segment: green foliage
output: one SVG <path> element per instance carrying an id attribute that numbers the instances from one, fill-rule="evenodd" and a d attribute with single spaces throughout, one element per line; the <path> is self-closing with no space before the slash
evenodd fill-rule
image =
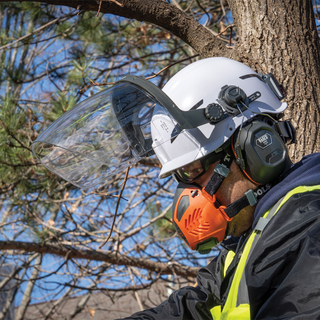
<path id="1" fill-rule="evenodd" d="M 153 224 L 152 229 L 153 227 L 152 234 L 159 240 L 165 240 L 173 236 L 176 232 L 175 228 L 171 220 L 172 212 L 170 209 L 161 219 L 156 220 Z M 160 214 L 161 214 L 161 204 L 158 200 L 155 204 L 150 202 L 147 206 L 147 210 L 151 220 Z"/>
<path id="2" fill-rule="evenodd" d="M 173 236 L 176 232 L 175 228 L 171 220 L 172 213 L 170 209 L 163 218 L 156 221 L 155 225 L 159 232 L 159 238 L 161 239 L 165 239 Z"/>
<path id="3" fill-rule="evenodd" d="M 16 173 L 22 170 L 26 170 L 20 167 L 21 161 L 31 157 L 30 151 L 28 149 L 29 146 L 25 143 L 25 132 L 21 129 L 25 127 L 26 121 L 26 117 L 23 111 L 20 110 L 11 95 L 7 95 L 1 103 L 0 112 L 0 174 L 1 178 L 4 183 L 14 183 L 17 178 Z"/>
<path id="4" fill-rule="evenodd" d="M 44 244 L 57 243 L 62 247 L 89 250 L 97 250 L 109 235 L 120 191 L 123 186 L 123 175 L 119 174 L 109 177 L 97 189 L 80 190 L 39 164 L 31 151 L 31 143 L 53 122 L 79 102 L 105 88 L 107 83 L 115 82 L 127 74 L 132 74 L 147 77 L 170 65 L 195 53 L 190 47 L 167 31 L 152 24 L 104 14 L 97 17 L 95 12 L 79 12 L 73 8 L 55 6 L 33 2 L 0 2 L 0 46 L 11 44 L 0 53 L 0 236 L 7 241 L 27 241 Z M 139 255 L 140 261 L 170 261 L 181 264 L 184 256 L 198 266 L 197 258 L 175 237 L 176 233 L 171 221 L 171 210 L 163 216 L 163 210 L 171 203 L 174 184 L 169 180 L 158 182 L 158 167 L 137 164 L 130 170 L 128 180 L 119 203 L 118 212 L 109 241 L 100 250 L 116 251 L 134 259 Z M 36 288 L 28 301 L 39 302 L 37 298 L 67 303 L 69 296 L 92 292 L 108 287 L 112 290 L 134 285 L 127 280 L 133 276 L 135 283 L 139 286 L 156 279 L 155 273 L 120 265 L 86 259 L 81 260 L 70 258 L 67 254 L 60 259 L 56 257 L 43 259 L 40 279 L 32 281 Z M 17 265 L 22 271 L 15 276 L 19 295 L 27 290 L 19 284 L 25 284 L 32 273 L 23 271 L 30 256 L 15 251 L 1 256 L 5 263 Z M 151 81 L 161 88 L 173 74 L 191 61 L 187 61 L 168 68 Z M 179 1 L 183 10 L 188 9 L 192 17 L 199 20 L 204 14 L 197 2 Z M 83 154 L 100 147 L 100 139 L 90 135 L 82 150 Z M 101 111 L 100 123 L 94 129 L 101 137 L 106 123 L 111 124 L 112 118 Z M 80 115 L 74 127 L 68 126 L 71 132 L 76 126 L 79 130 L 94 111 L 90 109 L 86 114 Z M 55 303 L 44 310 L 48 319 L 57 313 L 59 306 Z M 101 165 L 92 168 L 100 171 L 108 169 L 102 158 Z M 112 154 L 114 146 L 103 146 L 106 153 Z M 60 18 L 58 24 L 45 26 L 56 18 Z M 217 1 L 211 1 L 207 6 L 209 12 Z M 151 226 L 147 222 L 151 218 L 156 220 Z M 107 108 L 107 102 L 96 107 Z M 144 277 L 138 279 L 136 271 Z M 56 156 L 66 160 L 57 152 Z M 120 131 L 113 136 L 121 135 Z"/>
<path id="5" fill-rule="evenodd" d="M 68 77 L 67 82 L 70 86 L 75 86 L 79 88 L 80 87 L 85 85 L 84 79 L 89 79 L 95 78 L 95 72 L 90 68 L 93 63 L 93 61 L 85 57 L 80 57 L 79 59 L 70 61 L 73 67 L 73 69 L 68 73 Z"/>
<path id="6" fill-rule="evenodd" d="M 29 22 L 30 21 L 38 21 L 42 24 L 46 23 L 46 22 L 50 21 L 50 16 L 53 12 L 53 8 L 52 6 L 42 5 L 41 3 L 35 2 L 20 2 L 22 3 L 18 4 L 17 8 L 19 8 L 19 12 L 22 12 L 27 13 Z M 26 31 L 30 32 L 33 30 L 28 30 Z"/>
<path id="7" fill-rule="evenodd" d="M 63 93 L 59 92 L 58 92 L 53 96 L 53 100 L 51 102 L 52 107 L 46 114 L 42 115 L 51 122 L 55 121 L 67 111 L 73 107 L 74 107 L 77 101 L 76 94 L 72 91 L 67 95 Z"/>
<path id="8" fill-rule="evenodd" d="M 28 2 L 16 3 L 0 3 L 1 14 L 0 17 L 0 46 L 8 44 L 29 33 L 38 29 L 59 16 L 64 20 L 24 39 L 0 52 L 0 178 L 0 196 L 5 195 L 2 200 L 17 206 L 14 212 L 25 216 L 26 204 L 30 207 L 30 211 L 40 212 L 43 217 L 54 208 L 48 199 L 53 199 L 57 193 L 74 191 L 74 187 L 64 181 L 37 163 L 31 152 L 32 141 L 54 121 L 86 97 L 98 91 L 103 87 L 92 86 L 94 82 L 102 83 L 116 81 L 124 75 L 130 73 L 147 76 L 170 64 L 174 57 L 183 57 L 188 50 L 179 39 L 172 37 L 168 32 L 150 24 L 107 15 L 96 17 L 94 12 L 87 12 L 71 17 L 70 13 L 75 13 L 74 9 L 62 8 L 38 3 Z M 175 232 L 170 222 L 170 212 L 166 217 L 155 222 L 161 238 L 165 238 Z M 122 181 L 116 180 L 107 187 L 112 194 L 119 191 Z M 156 80 L 163 84 L 172 73 L 177 71 L 182 66 L 177 65 L 163 75 L 163 79 Z M 98 147 L 98 143 L 89 145 L 88 149 Z M 41 231 L 35 231 L 42 240 Z M 28 224 L 33 229 L 36 225 Z"/>

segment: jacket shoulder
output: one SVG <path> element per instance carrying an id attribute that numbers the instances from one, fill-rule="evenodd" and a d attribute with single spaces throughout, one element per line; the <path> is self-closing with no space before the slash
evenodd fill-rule
<path id="1" fill-rule="evenodd" d="M 320 188 L 315 187 L 306 192 L 297 192 L 287 199 L 263 231 L 260 238 L 249 259 L 245 269 L 252 317 L 260 319 L 269 318 L 281 319 L 287 317 L 291 318 L 298 314 L 311 313 L 314 319 L 320 316 L 320 310 L 316 311 L 320 303 L 320 298 L 317 281 L 314 279 L 320 277 Z M 312 297 L 307 303 L 306 297 Z M 311 312 L 316 312 L 316 316 Z"/>

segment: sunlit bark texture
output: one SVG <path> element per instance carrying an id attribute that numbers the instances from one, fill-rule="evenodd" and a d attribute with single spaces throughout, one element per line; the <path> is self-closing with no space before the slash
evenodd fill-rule
<path id="1" fill-rule="evenodd" d="M 247 0 L 237 1 L 229 0 L 233 16 L 239 32 L 239 39 L 233 55 L 234 57 L 247 62 L 250 66 L 263 73 L 272 72 L 287 90 L 288 95 L 285 101 L 290 105 L 285 115 L 287 119 L 291 119 L 297 130 L 297 145 L 290 147 L 290 155 L 296 161 L 306 154 L 320 150 L 319 128 L 320 124 L 320 70 L 319 39 L 314 17 L 312 2 L 303 0 L 283 0 L 279 1 L 273 0 L 265 0 L 253 1 Z"/>

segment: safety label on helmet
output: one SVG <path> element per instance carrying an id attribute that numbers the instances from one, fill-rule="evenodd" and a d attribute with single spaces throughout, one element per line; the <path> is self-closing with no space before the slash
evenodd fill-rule
<path id="1" fill-rule="evenodd" d="M 272 138 L 270 134 L 268 133 L 266 133 L 256 139 L 256 144 L 259 148 L 264 149 L 271 145 L 272 143 Z"/>
<path id="2" fill-rule="evenodd" d="M 166 123 L 164 121 L 160 120 L 160 125 L 161 123 L 160 127 L 163 128 L 161 129 L 167 132 L 168 134 L 169 130 L 168 127 Z"/>

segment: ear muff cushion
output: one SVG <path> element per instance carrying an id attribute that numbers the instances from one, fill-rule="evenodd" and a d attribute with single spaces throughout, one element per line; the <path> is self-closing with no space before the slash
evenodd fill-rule
<path id="1" fill-rule="evenodd" d="M 241 149 L 241 155 L 244 161 L 244 168 L 242 168 L 250 179 L 259 184 L 263 185 L 271 182 L 277 179 L 291 164 L 285 144 L 273 127 L 262 121 L 258 120 L 253 120 L 253 121 L 243 126 L 242 130 L 237 130 L 233 138 L 233 147 L 237 158 L 240 156 L 236 149 Z"/>

